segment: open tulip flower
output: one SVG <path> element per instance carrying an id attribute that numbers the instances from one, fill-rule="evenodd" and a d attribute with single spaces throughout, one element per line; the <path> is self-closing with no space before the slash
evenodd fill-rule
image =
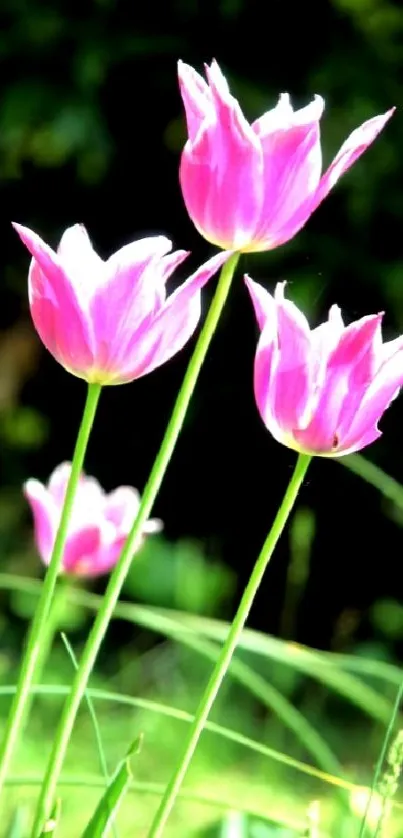
<path id="1" fill-rule="evenodd" d="M 45 346 L 67 370 L 91 383 L 116 384 L 128 382 L 145 375 L 167 361 L 183 347 L 196 329 L 201 313 L 201 289 L 230 255 L 218 254 L 204 264 L 167 298 L 165 284 L 175 269 L 189 254 L 185 251 L 170 252 L 172 243 L 163 236 L 144 238 L 122 248 L 104 262 L 94 250 L 84 227 L 78 224 L 66 229 L 56 253 L 34 232 L 18 224 L 13 225 L 33 257 L 29 272 L 29 301 L 34 324 Z"/>
<path id="2" fill-rule="evenodd" d="M 137 490 L 129 486 L 122 486 L 108 494 L 104 492 L 95 478 L 82 475 L 79 482 L 68 527 L 68 533 L 64 550 L 62 568 L 64 573 L 73 575 L 94 577 L 109 572 L 116 563 L 135 519 L 140 503 L 140 497 Z M 46 487 L 36 479 L 29 479 L 24 486 L 24 493 L 31 507 L 34 519 L 34 529 L 36 546 L 43 563 L 49 564 L 60 518 L 71 467 L 70 463 L 63 463 L 54 470 Z M 142 545 L 145 535 L 160 531 L 162 527 L 161 520 L 149 519 L 145 524 L 138 548 Z"/>
<path id="3" fill-rule="evenodd" d="M 340 177 L 371 144 L 392 114 L 394 109 L 366 121 L 349 136 L 325 173 L 321 175 L 322 161 L 319 124 L 324 107 L 324 100 L 319 95 L 306 107 L 294 111 L 288 94 L 282 93 L 277 105 L 251 124 L 247 122 L 236 99 L 230 94 L 227 81 L 214 60 L 206 69 L 207 82 L 191 67 L 179 61 L 179 82 L 187 120 L 188 138 L 183 151 L 180 168 L 180 181 L 186 208 L 197 229 L 209 241 L 224 249 L 243 251 L 265 251 L 275 248 L 295 236 Z"/>
<path id="4" fill-rule="evenodd" d="M 314 455 L 337 457 L 360 450 L 381 436 L 377 423 L 403 384 L 403 336 L 383 344 L 381 333 L 382 314 L 368 315 L 344 327 L 340 309 L 335 305 L 330 310 L 328 320 L 312 331 L 303 313 L 290 301 L 284 298 L 284 283 L 278 283 L 273 296 L 257 283 L 245 277 L 261 332 L 255 357 L 254 384 L 256 402 L 263 421 L 276 440 L 299 452 Z"/>

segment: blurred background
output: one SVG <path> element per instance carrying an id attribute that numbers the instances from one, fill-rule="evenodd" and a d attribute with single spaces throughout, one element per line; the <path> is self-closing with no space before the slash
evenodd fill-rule
<path id="1" fill-rule="evenodd" d="M 177 277 L 182 279 L 214 250 L 197 235 L 186 213 L 178 182 L 178 165 L 186 128 L 175 74 L 178 57 L 200 70 L 215 56 L 251 121 L 274 105 L 281 91 L 289 91 L 295 108 L 320 93 L 327 103 L 322 123 L 324 162 L 328 164 L 348 134 L 361 122 L 396 105 L 398 110 L 381 136 L 342 180 L 295 240 L 272 253 L 243 257 L 241 268 L 271 289 L 280 278 L 289 281 L 289 294 L 316 323 L 336 301 L 348 320 L 385 309 L 385 337 L 403 332 L 403 159 L 402 154 L 403 8 L 397 0 L 313 0 L 309 3 L 247 0 L 170 0 L 135 4 L 126 0 L 94 0 L 75 5 L 63 0 L 2 0 L 0 15 L 0 283 L 0 552 L 0 676 L 3 686 L 15 682 L 20 650 L 38 590 L 26 578 L 39 579 L 43 572 L 33 546 L 31 517 L 21 492 L 22 482 L 32 476 L 45 481 L 57 463 L 70 458 L 85 396 L 85 385 L 65 372 L 42 347 L 30 321 L 27 294 L 28 255 L 10 226 L 12 220 L 31 226 L 54 247 L 67 225 L 84 222 L 98 252 L 105 257 L 134 238 L 162 232 L 193 253 Z M 257 335 L 250 302 L 239 275 L 194 396 L 187 420 L 154 511 L 164 522 L 164 534 L 149 540 L 127 579 L 123 598 L 136 609 L 113 623 L 94 678 L 132 695 L 156 696 L 170 704 L 192 710 L 212 661 L 167 637 L 157 624 L 161 608 L 230 620 L 291 473 L 295 454 L 274 442 L 262 425 L 253 402 L 251 370 Z M 364 712 L 344 697 L 337 696 L 296 670 L 288 641 L 399 666 L 403 654 L 402 507 L 398 492 L 389 500 L 340 462 L 316 461 L 312 467 L 290 527 L 274 556 L 251 616 L 249 627 L 285 642 L 245 662 L 322 732 L 353 779 L 368 783 L 388 714 Z M 87 458 L 87 469 L 108 491 L 125 482 L 143 488 L 194 344 L 144 380 L 104 391 Z M 316 762 L 306 745 L 249 686 L 228 683 L 215 712 L 216 717 L 298 758 Z M 151 728 L 139 765 L 146 779 L 166 779 L 179 729 L 158 714 L 151 719 L 109 709 L 100 710 L 113 765 L 128 743 L 127 729 Z M 207 738 L 193 774 L 211 787 L 212 771 L 231 789 L 237 781 L 246 795 L 246 776 L 266 815 L 273 804 L 266 768 Z M 84 592 L 103 593 L 105 580 L 79 586 L 74 606 L 60 602 L 47 680 L 64 685 L 71 680 L 72 664 L 57 634 L 63 627 L 78 652 L 86 637 L 96 602 Z M 403 399 L 399 399 L 382 421 L 383 438 L 364 454 L 369 460 L 403 483 Z M 41 697 L 18 764 L 25 773 L 39 765 L 38 738 L 50 737 L 60 703 Z M 122 835 L 139 835 L 157 801 L 150 796 L 137 805 L 138 826 L 126 815 Z M 193 825 L 216 829 L 217 812 L 195 807 Z M 377 684 L 383 701 L 392 701 L 399 677 L 394 667 L 392 681 Z M 172 835 L 190 835 L 187 806 L 172 827 Z M 324 792 L 307 786 L 304 778 L 297 803 L 303 813 L 311 796 Z M 3 821 L 22 817 L 12 795 Z M 83 800 L 65 809 L 85 821 Z M 150 606 L 148 621 L 142 624 L 138 604 Z M 15 801 L 30 800 L 31 791 L 18 788 Z M 83 717 L 81 735 L 92 741 L 88 720 Z M 277 801 L 286 795 L 289 778 L 276 789 Z M 294 835 L 273 825 L 269 836 Z M 65 836 L 80 834 L 70 820 Z M 205 311 L 212 292 L 212 284 L 204 292 Z M 77 744 L 71 760 L 83 760 Z M 347 824 L 337 834 L 349 838 Z M 2 697 L 3 714 L 10 698 Z M 95 772 L 96 756 L 88 757 Z"/>

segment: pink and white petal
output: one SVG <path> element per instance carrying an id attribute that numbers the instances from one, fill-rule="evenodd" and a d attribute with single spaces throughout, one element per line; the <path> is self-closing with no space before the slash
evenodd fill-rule
<path id="1" fill-rule="evenodd" d="M 362 380 L 374 377 L 376 352 L 374 350 L 374 345 L 380 332 L 383 313 L 365 316 L 347 326 L 344 330 L 336 347 L 329 358 L 329 369 L 338 368 L 347 368 L 356 371 Z"/>
<path id="2" fill-rule="evenodd" d="M 190 254 L 190 251 L 178 250 L 173 253 L 163 257 L 159 262 L 159 266 L 161 271 L 161 275 L 162 281 L 164 285 L 174 272 L 179 265 L 183 263 Z"/>
<path id="3" fill-rule="evenodd" d="M 333 354 L 333 360 L 329 362 L 329 374 L 346 375 L 348 383 L 348 392 L 340 410 L 337 432 L 340 439 L 344 438 L 360 408 L 366 392 L 377 371 L 379 360 L 379 349 L 378 344 L 381 340 L 381 327 L 382 315 L 372 315 L 361 319 L 347 327 L 337 349 Z M 348 338 L 343 347 L 343 339 L 347 334 Z"/>
<path id="4" fill-rule="evenodd" d="M 283 299 L 283 292 L 282 283 L 276 287 L 275 300 L 277 308 L 277 322 L 278 360 L 273 375 L 271 394 L 272 410 L 276 421 L 283 430 L 290 432 L 304 423 L 307 409 L 311 399 L 313 390 L 312 372 L 313 368 L 312 346 L 309 325 L 301 311 L 291 301 Z"/>
<path id="5" fill-rule="evenodd" d="M 166 303 L 149 323 L 143 325 L 134 336 L 126 351 L 126 357 L 122 364 L 122 380 L 129 381 L 149 373 L 167 361 L 183 348 L 197 327 L 201 312 L 201 289 L 208 281 L 231 256 L 231 252 L 224 252 L 216 255 L 205 263 L 167 299 Z"/>
<path id="6" fill-rule="evenodd" d="M 172 241 L 164 236 L 150 236 L 130 243 L 124 246 L 114 253 L 106 262 L 107 268 L 107 280 L 112 281 L 117 274 L 129 274 L 134 285 L 140 281 L 143 273 L 150 263 L 159 260 L 171 251 L 172 247 Z"/>
<path id="7" fill-rule="evenodd" d="M 310 420 L 305 426 L 295 427 L 293 431 L 294 438 L 303 450 L 316 454 L 332 453 L 339 446 L 340 440 L 337 432 L 340 412 L 343 404 L 349 393 L 349 383 L 346 375 L 334 376 L 329 375 L 322 384 L 322 388 L 316 395 L 316 404 L 312 401 L 313 414 Z"/>
<path id="8" fill-rule="evenodd" d="M 335 457 L 341 457 L 361 450 L 376 441 L 382 436 L 382 432 L 375 426 L 365 432 L 354 440 L 349 439 L 349 447 L 344 448 L 345 443 L 341 442 L 341 447 L 331 455 Z"/>
<path id="9" fill-rule="evenodd" d="M 314 355 L 317 360 L 317 366 L 318 370 L 324 370 L 329 357 L 336 347 L 344 331 L 344 325 L 340 309 L 337 305 L 333 305 L 329 311 L 328 320 L 324 322 L 311 331 L 312 346 Z"/>
<path id="10" fill-rule="evenodd" d="M 185 111 L 188 133 L 190 142 L 194 141 L 206 115 L 213 113 L 212 99 L 210 91 L 208 86 L 204 79 L 190 66 L 179 60 L 178 65 L 178 74 L 180 89 Z"/>
<path id="11" fill-rule="evenodd" d="M 315 94 L 313 100 L 305 106 L 294 111 L 293 118 L 293 125 L 297 126 L 302 124 L 306 126 L 320 121 L 325 107 L 325 102 L 322 96 Z"/>
<path id="12" fill-rule="evenodd" d="M 82 310 L 75 296 L 74 290 L 61 271 L 57 281 L 53 274 L 50 280 L 36 261 L 32 259 L 28 280 L 31 315 L 36 329 L 43 343 L 60 364 L 72 372 L 85 377 L 85 371 L 93 364 L 93 337 L 91 323 L 86 312 Z"/>
<path id="13" fill-rule="evenodd" d="M 311 125 L 320 121 L 324 108 L 324 101 L 321 96 L 316 95 L 312 101 L 305 107 L 294 111 L 290 101 L 290 97 L 288 93 L 281 93 L 276 107 L 267 112 L 252 123 L 252 128 L 261 140 L 278 131 L 287 132 L 295 126 Z"/>
<path id="14" fill-rule="evenodd" d="M 183 195 L 189 214 L 199 230 L 209 240 L 226 249 L 239 249 L 248 244 L 255 229 L 260 213 L 263 200 L 263 156 L 260 141 L 244 117 L 237 101 L 231 96 L 220 72 L 214 64 L 208 71 L 214 114 L 205 119 L 195 141 L 186 145 L 181 158 L 180 178 Z"/>
<path id="15" fill-rule="evenodd" d="M 162 520 L 157 518 L 153 518 L 147 520 L 143 528 L 143 533 L 148 535 L 155 534 L 161 532 L 164 528 L 164 524 Z"/>
<path id="16" fill-rule="evenodd" d="M 94 288 L 105 281 L 105 263 L 94 250 L 85 227 L 81 224 L 76 224 L 66 229 L 60 241 L 58 248 L 58 257 L 63 268 L 75 288 L 77 294 L 83 305 L 88 305 L 88 301 Z"/>
<path id="17" fill-rule="evenodd" d="M 227 124 L 217 123 L 204 127 L 197 144 L 190 150 L 186 146 L 182 154 L 180 166 L 180 180 L 183 197 L 189 214 L 200 233 L 209 241 L 225 249 L 242 250 L 249 244 L 253 236 L 260 216 L 263 199 L 263 156 L 260 148 L 246 145 L 233 129 L 232 124 L 229 120 Z"/>
<path id="18" fill-rule="evenodd" d="M 266 112 L 252 123 L 252 128 L 255 133 L 261 140 L 275 132 L 289 129 L 293 123 L 294 111 L 290 101 L 290 95 L 284 92 L 280 94 L 277 104 L 275 107 Z"/>
<path id="19" fill-rule="evenodd" d="M 307 449 L 320 453 L 327 451 L 331 452 L 342 444 L 346 431 L 350 427 L 351 421 L 359 409 L 368 386 L 374 375 L 374 360 L 373 345 L 377 332 L 380 328 L 381 316 L 371 315 L 351 324 L 343 330 L 336 347 L 328 357 L 326 366 L 320 372 L 316 371 L 317 402 L 313 407 L 313 414 L 309 424 L 295 431 L 296 440 Z"/>
<path id="20" fill-rule="evenodd" d="M 45 564 L 49 564 L 53 547 L 60 515 L 60 512 L 47 489 L 38 480 L 30 479 L 24 484 L 23 491 L 32 511 L 34 522 L 34 533 L 35 541 L 40 557 Z"/>
<path id="21" fill-rule="evenodd" d="M 73 533 L 68 536 L 65 546 L 63 560 L 63 572 L 74 575 L 90 576 L 94 575 L 93 568 L 96 556 L 101 544 L 101 531 L 99 526 L 90 524 Z"/>
<path id="22" fill-rule="evenodd" d="M 244 276 L 244 281 L 248 289 L 252 302 L 255 314 L 259 328 L 261 331 L 264 327 L 268 318 L 272 319 L 274 324 L 276 324 L 276 308 L 274 299 L 270 293 L 260 284 L 254 281 L 247 275 Z"/>
<path id="23" fill-rule="evenodd" d="M 123 534 L 127 535 L 133 525 L 139 509 L 140 503 L 140 496 L 138 491 L 134 487 L 128 486 L 122 486 L 107 495 L 106 499 L 105 514 L 106 519 L 114 525 L 119 535 Z"/>
<path id="24" fill-rule="evenodd" d="M 98 481 L 94 478 L 82 475 L 78 483 L 70 523 L 70 530 L 79 529 L 90 523 L 97 523 L 104 517 L 104 513 L 106 502 L 106 496 Z"/>
<path id="25" fill-rule="evenodd" d="M 276 321 L 269 319 L 262 331 L 257 347 L 254 363 L 254 373 L 253 377 L 255 398 L 258 410 L 265 425 L 270 430 L 273 423 L 273 406 L 271 396 L 271 388 L 273 375 L 278 359 L 277 336 Z"/>
<path id="26" fill-rule="evenodd" d="M 366 391 L 375 374 L 378 365 L 377 352 L 378 342 L 381 338 L 381 328 L 382 314 L 366 316 L 348 326 L 344 330 L 336 347 L 330 356 L 327 365 L 326 376 L 329 387 L 340 388 L 340 392 L 345 389 L 345 399 L 340 398 L 340 402 L 337 423 L 334 429 L 340 439 L 343 438 L 359 408 Z M 345 385 L 340 385 L 340 381 L 344 381 Z"/>
<path id="27" fill-rule="evenodd" d="M 322 164 L 319 124 L 316 122 L 308 125 L 296 126 L 284 132 L 279 131 L 262 140 L 264 159 L 264 198 L 260 217 L 255 234 L 255 243 L 264 242 L 273 248 L 280 241 L 285 241 L 292 237 L 295 225 L 303 226 L 310 215 L 312 199 L 316 192 L 320 179 Z"/>
<path id="28" fill-rule="evenodd" d="M 372 430 L 377 430 L 377 424 L 393 400 L 398 396 L 403 383 L 403 351 L 399 350 L 385 362 L 373 379 L 366 391 L 359 410 L 356 414 L 345 437 L 341 440 L 343 448 L 349 448 Z"/>
<path id="29" fill-rule="evenodd" d="M 383 343 L 379 350 L 378 356 L 379 362 L 378 368 L 390 358 L 398 351 L 403 349 L 403 336 L 399 336 L 398 338 L 387 341 Z"/>
<path id="30" fill-rule="evenodd" d="M 365 122 L 358 128 L 354 130 L 343 144 L 335 158 L 327 170 L 322 177 L 316 193 L 312 211 L 320 204 L 339 179 L 367 149 L 374 141 L 385 125 L 394 113 L 395 107 L 383 114 L 372 118 Z"/>
<path id="31" fill-rule="evenodd" d="M 96 338 L 96 366 L 104 373 L 109 373 L 120 366 L 120 359 L 124 353 L 128 342 L 143 322 L 151 318 L 163 303 L 165 296 L 164 285 L 166 266 L 162 259 L 171 247 L 171 242 L 163 236 L 140 240 L 123 248 L 111 257 L 106 264 L 107 272 L 107 282 L 95 291 L 91 304 L 91 312 Z M 181 251 L 179 256 L 173 254 L 170 258 L 180 262 L 185 257 Z"/>
<path id="32" fill-rule="evenodd" d="M 48 279 L 53 282 L 60 282 L 63 272 L 61 264 L 57 255 L 35 232 L 24 226 L 14 222 L 13 221 L 12 225 L 25 245 Z"/>
<path id="33" fill-rule="evenodd" d="M 57 466 L 52 473 L 48 482 L 47 488 L 57 507 L 60 509 L 63 503 L 67 487 L 71 472 L 71 463 L 67 461 Z"/>
<path id="34" fill-rule="evenodd" d="M 125 545 L 127 538 L 127 534 L 116 538 L 109 542 L 103 543 L 95 555 L 94 558 L 85 575 L 94 577 L 103 575 L 111 571 L 115 566 Z M 138 544 L 134 553 L 136 553 L 143 543 L 143 537 L 139 536 Z"/>

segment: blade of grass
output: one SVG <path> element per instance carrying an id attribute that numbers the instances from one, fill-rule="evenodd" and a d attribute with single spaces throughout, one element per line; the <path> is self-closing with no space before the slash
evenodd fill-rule
<path id="1" fill-rule="evenodd" d="M 275 713 L 279 719 L 295 736 L 315 761 L 325 772 L 333 774 L 342 772 L 341 765 L 324 739 L 296 707 L 291 704 L 283 695 L 250 667 L 234 656 L 229 667 L 229 673 L 232 678 L 243 686 L 269 709 Z M 191 649 L 213 661 L 217 659 L 219 652 L 219 646 L 209 641 L 186 637 L 181 641 Z"/>
<path id="2" fill-rule="evenodd" d="M 343 465 L 349 470 L 369 483 L 387 498 L 395 503 L 399 507 L 403 510 L 403 486 L 396 480 L 385 472 L 379 467 L 360 454 L 353 454 L 337 459 L 339 463 Z"/>
<path id="3" fill-rule="evenodd" d="M 60 821 L 61 807 L 61 803 L 60 798 L 57 798 L 54 805 L 51 813 L 49 817 L 44 825 L 41 833 L 39 838 L 51 838 L 56 834 L 56 830 L 58 826 Z"/>
<path id="4" fill-rule="evenodd" d="M 263 744 L 234 730 L 208 720 L 206 727 L 207 731 L 233 742 L 249 750 L 285 766 L 324 782 L 351 791 L 355 790 L 361 787 L 339 776 L 327 773 L 311 765 L 307 764 Z M 192 722 L 193 718 L 191 713 L 150 700 L 98 689 L 89 689 L 88 692 L 92 699 L 97 701 L 114 703 L 147 711 L 188 723 Z M 51 697 L 64 697 L 69 692 L 69 687 L 62 685 L 37 685 L 32 689 L 37 695 Z M 0 686 L 0 695 L 11 695 L 15 690 L 15 686 Z"/>
<path id="5" fill-rule="evenodd" d="M 84 694 L 84 697 L 86 702 L 94 733 L 98 754 L 101 771 L 104 777 L 106 789 L 108 789 L 109 783 L 109 775 L 106 757 L 104 750 L 100 728 L 92 701 L 91 695 L 87 688 Z M 74 669 L 77 671 L 78 663 L 75 653 L 65 633 L 61 631 L 61 638 L 67 653 L 72 663 Z M 114 838 L 118 838 L 118 833 L 116 828 L 114 826 Z M 105 804 L 107 806 L 107 800 Z"/>
<path id="6" fill-rule="evenodd" d="M 131 745 L 123 760 L 118 765 L 114 775 L 97 806 L 95 811 L 83 833 L 82 838 L 107 838 L 111 829 L 116 825 L 116 817 L 123 799 L 127 792 L 132 781 L 132 776 L 130 762 L 130 758 L 135 754 L 139 753 L 141 745 L 141 739 L 138 737 Z"/>
<path id="7" fill-rule="evenodd" d="M 178 796 L 183 801 L 199 804 L 225 811 L 237 810 L 253 817 L 263 819 L 269 824 L 287 829 L 293 830 L 302 837 L 307 821 L 293 821 L 280 816 L 267 813 L 267 809 L 263 811 L 246 805 L 240 799 L 228 801 L 210 794 L 194 792 L 183 788 Z M 80 792 L 103 787 L 103 778 L 95 777 L 74 775 L 74 776 L 62 776 L 57 784 L 62 787 L 75 788 Z M 165 789 L 165 784 L 133 780 L 128 790 L 129 794 L 140 793 L 155 796 L 162 796 Z M 5 782 L 5 786 L 14 787 L 23 787 L 40 786 L 42 782 L 42 775 L 9 775 Z M 331 838 L 324 834 L 323 838 Z"/>
<path id="8" fill-rule="evenodd" d="M 331 653 L 322 653 L 297 644 L 282 641 L 278 639 L 249 629 L 245 629 L 239 643 L 240 649 L 262 655 L 290 667 L 311 677 L 345 698 L 374 720 L 387 726 L 393 705 L 378 692 L 358 679 L 343 671 L 333 661 Z M 120 618 L 162 634 L 179 642 L 185 633 L 202 634 L 222 643 L 228 631 L 228 624 L 223 622 L 181 612 L 140 606 L 125 602 L 119 602 L 116 606 L 114 614 L 116 618 Z M 0 589 L 23 590 L 38 596 L 42 582 L 37 580 L 0 573 Z M 68 596 L 73 601 L 93 611 L 99 608 L 102 598 L 92 593 L 73 588 L 68 591 Z M 382 677 L 387 677 L 387 664 L 379 663 L 379 672 L 382 666 Z"/>
<path id="9" fill-rule="evenodd" d="M 388 724 L 393 704 L 374 689 L 353 676 L 344 672 L 334 664 L 327 661 L 317 652 L 295 644 L 281 641 L 276 638 L 246 630 L 247 638 L 242 637 L 239 646 L 249 651 L 256 652 L 293 668 L 321 682 L 353 703 L 368 715 L 382 724 Z M 228 630 L 228 624 L 220 621 L 180 612 L 167 612 L 155 609 L 149 609 L 153 614 L 138 613 L 136 605 L 136 612 L 132 619 L 142 625 L 166 633 L 169 631 L 180 642 L 184 642 L 185 635 L 181 635 L 178 626 L 188 629 L 188 635 L 200 634 L 205 637 L 222 643 Z M 173 622 L 174 628 L 168 627 L 167 619 Z M 130 607 L 125 604 L 128 613 Z"/>
<path id="10" fill-rule="evenodd" d="M 372 780 L 370 791 L 365 811 L 363 817 L 358 838 L 364 838 L 366 831 L 367 821 L 371 806 L 373 796 L 378 786 L 386 756 L 393 736 L 395 724 L 403 698 L 403 682 L 401 682 L 393 708 L 388 726 L 384 736 L 379 756 L 376 765 Z"/>
<path id="11" fill-rule="evenodd" d="M 231 729 L 214 722 L 208 721 L 205 730 L 234 742 L 239 745 L 292 769 L 330 785 L 337 786 L 351 792 L 362 792 L 362 785 L 354 783 L 343 778 L 329 774 L 276 750 Z M 194 719 L 191 713 L 148 699 L 93 688 L 88 690 L 92 699 L 97 701 L 114 703 L 167 716 L 171 718 L 189 723 Z M 69 692 L 69 685 L 37 685 L 33 687 L 33 691 L 36 695 L 44 697 L 63 697 Z M 0 686 L 0 695 L 12 695 L 17 687 L 13 685 Z M 403 811 L 403 803 L 394 802 L 394 807 Z"/>

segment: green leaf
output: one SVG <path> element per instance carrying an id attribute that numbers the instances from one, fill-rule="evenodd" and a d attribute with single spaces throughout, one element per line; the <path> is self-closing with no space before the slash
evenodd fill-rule
<path id="1" fill-rule="evenodd" d="M 141 746 L 141 737 L 138 737 L 131 745 L 125 757 L 118 766 L 110 782 L 81 838 L 106 838 L 115 822 L 119 807 L 131 783 L 132 779 L 130 764 L 130 757 L 134 754 L 138 754 Z"/>

